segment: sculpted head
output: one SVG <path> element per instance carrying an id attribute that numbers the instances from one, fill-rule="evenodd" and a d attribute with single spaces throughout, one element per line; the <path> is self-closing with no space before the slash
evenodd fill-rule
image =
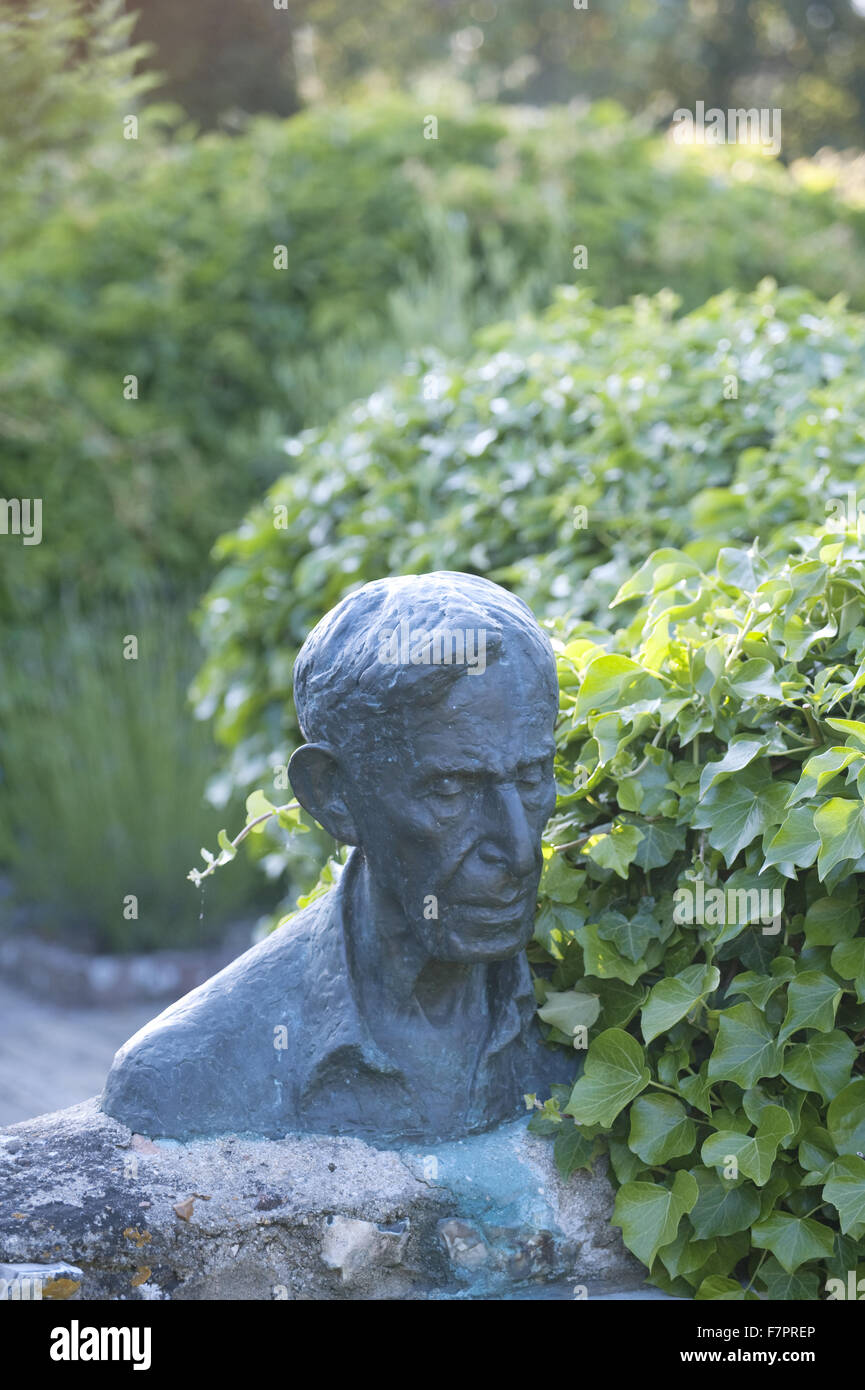
<path id="1" fill-rule="evenodd" d="M 531 937 L 541 865 L 541 833 L 555 803 L 553 728 L 559 702 L 553 649 L 525 603 L 489 580 L 461 573 L 443 572 L 373 582 L 344 598 L 313 630 L 298 656 L 294 671 L 294 697 L 305 745 L 294 753 L 288 773 L 298 800 L 337 841 L 359 847 L 380 900 L 397 909 L 429 959 L 456 963 L 487 962 L 507 958 L 525 948 Z"/>

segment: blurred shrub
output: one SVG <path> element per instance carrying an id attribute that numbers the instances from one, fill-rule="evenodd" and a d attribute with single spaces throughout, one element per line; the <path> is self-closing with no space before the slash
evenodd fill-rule
<path id="1" fill-rule="evenodd" d="M 362 84 L 426 85 L 437 94 L 433 109 L 445 109 L 447 88 L 456 81 L 483 98 L 536 103 L 603 98 L 612 91 L 632 112 L 651 111 L 660 122 L 700 99 L 722 108 L 770 105 L 783 108 L 784 152 L 800 154 L 824 145 L 862 144 L 865 32 L 860 5 L 849 0 L 782 0 L 736 0 L 735 5 L 678 0 L 649 5 L 642 0 L 617 0 L 614 23 L 604 6 L 562 4 L 560 0 L 475 0 L 469 7 L 444 3 L 415 6 L 407 24 L 404 0 L 354 0 L 350 7 L 332 0 L 285 0 L 277 12 L 252 0 L 235 0 L 212 25 L 212 0 L 149 0 L 140 10 L 138 33 L 159 45 L 155 65 L 169 74 L 171 94 L 205 123 L 230 117 L 237 108 L 286 114 L 299 101 L 338 100 Z"/>
<path id="2" fill-rule="evenodd" d="M 11 874 L 26 920 L 38 933 L 87 948 L 125 951 L 207 944 L 221 936 L 227 922 L 248 911 L 251 883 L 247 863 L 200 895 L 184 878 L 189 864 L 218 831 L 220 819 L 201 805 L 201 786 L 214 761 L 208 731 L 190 717 L 184 691 L 196 655 L 188 621 L 153 603 L 138 606 L 133 616 L 106 611 L 85 621 L 70 614 L 42 624 L 37 630 L 6 634 L 0 697 L 0 858 Z M 138 659 L 124 659 L 124 639 L 138 636 Z M 137 919 L 123 915 L 128 895 L 137 897 Z"/>
<path id="3" fill-rule="evenodd" d="M 153 73 L 136 73 L 136 67 L 147 52 L 146 44 L 129 45 L 135 17 L 124 14 L 123 0 L 52 0 L 51 5 L 27 7 L 4 0 L 0 4 L 0 175 L 4 214 L 0 245 L 39 222 L 47 210 L 62 200 L 67 178 L 76 176 L 77 164 L 103 138 L 117 132 L 123 114 L 135 109 L 141 94 L 157 84 Z"/>
<path id="4" fill-rule="evenodd" d="M 315 621 L 351 587 L 385 574 L 452 568 L 483 573 L 515 588 L 541 613 L 565 612 L 603 621 L 608 602 L 628 573 L 657 545 L 683 546 L 702 563 L 712 563 L 719 547 L 759 535 L 770 546 L 826 521 L 831 497 L 844 509 L 848 486 L 865 495 L 865 434 L 863 428 L 865 321 L 837 305 L 822 304 L 805 291 L 766 285 L 747 297 L 728 292 L 681 319 L 670 294 L 605 311 L 583 293 L 566 288 L 542 318 L 485 330 L 468 364 L 427 355 L 410 362 L 402 374 L 326 428 L 306 431 L 288 446 L 292 467 L 217 551 L 224 567 L 203 606 L 201 623 L 207 659 L 196 685 L 199 715 L 214 718 L 228 764 L 211 789 L 220 803 L 258 783 L 268 787 L 273 765 L 286 763 L 295 736 L 290 694 L 293 655 Z"/>
<path id="5" fill-rule="evenodd" d="M 829 295 L 848 282 L 865 296 L 865 211 L 836 199 L 830 186 L 804 187 L 770 160 L 726 150 L 702 159 L 645 133 L 606 104 L 581 115 L 565 110 L 456 109 L 440 119 L 437 139 L 424 139 L 424 108 L 390 97 L 362 106 L 310 111 L 284 122 L 259 118 L 237 135 L 195 135 L 160 107 L 141 111 L 138 139 L 124 139 L 121 115 L 96 125 L 92 148 L 57 155 L 58 183 L 18 203 L 0 255 L 0 435 L 4 495 L 43 497 L 45 538 L 41 547 L 0 549 L 0 609 L 36 614 L 72 577 L 83 602 L 134 589 L 140 578 L 160 575 L 176 587 L 198 582 L 211 542 L 280 471 L 279 441 L 286 431 L 327 421 L 335 407 L 367 391 L 407 350 L 431 342 L 461 353 L 472 329 L 526 303 L 539 308 L 555 283 L 576 277 L 606 303 L 673 284 L 687 309 L 728 285 L 751 287 L 766 272 Z M 576 245 L 589 249 L 586 270 L 571 268 Z M 285 247 L 284 268 L 274 268 L 276 247 Z"/>

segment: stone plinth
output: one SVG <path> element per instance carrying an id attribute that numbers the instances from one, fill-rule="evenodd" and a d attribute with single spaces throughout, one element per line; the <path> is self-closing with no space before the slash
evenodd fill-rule
<path id="1" fill-rule="evenodd" d="M 68 1263 L 82 1272 L 80 1299 L 402 1299 L 529 1296 L 532 1286 L 565 1281 L 600 1288 L 638 1285 L 643 1273 L 609 1224 L 614 1194 L 601 1168 L 562 1181 L 553 1164 L 551 1143 L 528 1134 L 524 1120 L 483 1135 L 420 1150 L 379 1150 L 359 1140 L 307 1135 L 269 1141 L 235 1136 L 184 1143 L 143 1139 L 102 1113 L 94 1100 L 0 1130 L 0 1263 Z"/>

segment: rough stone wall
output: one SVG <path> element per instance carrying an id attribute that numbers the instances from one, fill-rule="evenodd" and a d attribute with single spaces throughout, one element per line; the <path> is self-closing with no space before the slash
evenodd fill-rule
<path id="1" fill-rule="evenodd" d="M 358 1140 L 305 1135 L 271 1141 L 232 1136 L 183 1144 L 137 1136 L 101 1112 L 95 1099 L 0 1131 L 0 1263 L 67 1264 L 81 1270 L 80 1288 L 70 1295 L 87 1299 L 357 1299 L 498 1296 L 548 1280 L 636 1282 L 643 1274 L 610 1226 L 613 1192 L 602 1171 L 579 1172 L 564 1184 L 553 1166 L 551 1145 L 528 1134 L 523 1121 L 424 1153 L 376 1149 Z"/>

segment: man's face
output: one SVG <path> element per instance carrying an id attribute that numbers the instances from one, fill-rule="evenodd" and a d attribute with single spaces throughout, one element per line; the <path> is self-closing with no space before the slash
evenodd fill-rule
<path id="1" fill-rule="evenodd" d="M 459 675 L 436 703 L 400 712 L 389 731 L 361 762 L 350 795 L 361 843 L 373 880 L 402 910 L 405 919 L 430 958 L 454 962 L 480 962 L 506 958 L 525 948 L 532 936 L 538 884 L 542 865 L 541 832 L 556 802 L 553 769 L 555 707 L 548 688 L 529 661 L 518 656 L 514 662 L 493 662 L 481 676 Z"/>

